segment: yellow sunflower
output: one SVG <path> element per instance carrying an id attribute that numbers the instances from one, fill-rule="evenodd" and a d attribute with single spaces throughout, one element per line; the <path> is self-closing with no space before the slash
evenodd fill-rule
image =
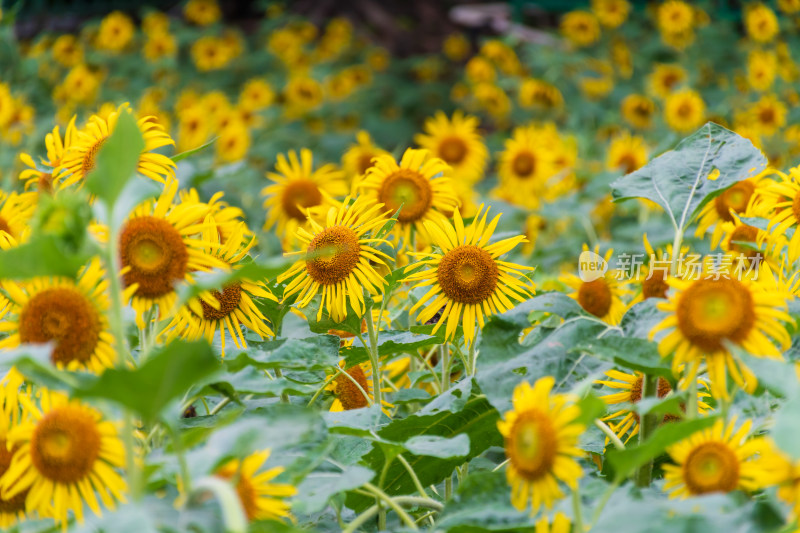
<path id="1" fill-rule="evenodd" d="M 753 50 L 748 53 L 747 68 L 747 79 L 749 86 L 758 91 L 766 91 L 773 85 L 778 69 L 778 60 L 776 54 L 771 51 Z"/>
<path id="2" fill-rule="evenodd" d="M 670 128 L 679 133 L 688 133 L 702 125 L 705 118 L 705 104 L 701 96 L 696 91 L 689 89 L 685 89 L 680 91 L 672 93 L 666 99 L 664 111 L 664 117 L 667 124 Z"/>
<path id="3" fill-rule="evenodd" d="M 601 32 L 599 23 L 597 18 L 593 13 L 583 10 L 575 10 L 567 13 L 562 17 L 560 24 L 560 32 L 565 37 L 574 45 L 580 47 L 585 47 L 594 44 L 599 40 Z"/>
<path id="4" fill-rule="evenodd" d="M 321 84 L 314 79 L 306 76 L 294 76 L 289 79 L 284 90 L 284 96 L 286 104 L 286 111 L 289 116 L 300 116 L 320 106 L 324 97 L 324 92 Z"/>
<path id="5" fill-rule="evenodd" d="M 248 521 L 293 519 L 290 513 L 290 505 L 284 499 L 296 495 L 297 488 L 288 484 L 275 483 L 271 481 L 284 471 L 284 467 L 275 467 L 259 472 L 262 466 L 268 459 L 271 453 L 268 448 L 248 456 L 243 460 L 234 459 L 217 468 L 214 475 L 232 483 L 243 507 Z"/>
<path id="6" fill-rule="evenodd" d="M 774 183 L 770 176 L 777 174 L 773 168 L 767 168 L 754 177 L 737 182 L 710 201 L 703 207 L 698 215 L 698 221 L 695 236 L 702 237 L 710 231 L 712 232 L 711 243 L 713 249 L 719 244 L 723 232 L 722 222 L 733 222 L 735 216 L 744 216 L 749 204 L 755 195 Z"/>
<path id="7" fill-rule="evenodd" d="M 666 248 L 654 249 L 645 233 L 643 237 L 643 243 L 645 250 L 647 264 L 641 266 L 641 269 L 634 273 L 632 280 L 641 285 L 641 291 L 631 303 L 631 305 L 649 298 L 666 298 L 669 287 L 666 281 L 670 274 L 673 256 L 672 244 L 667 244 Z M 683 246 L 680 251 L 678 259 L 686 258 L 689 251 L 689 246 Z"/>
<path id="8" fill-rule="evenodd" d="M 552 518 L 552 520 L 546 516 L 542 516 L 535 524 L 535 533 L 569 533 L 574 529 L 568 516 L 561 512 L 556 512 Z"/>
<path id="9" fill-rule="evenodd" d="M 532 201 L 531 207 L 538 207 L 540 192 L 544 189 L 546 180 L 554 174 L 556 170 L 553 160 L 555 154 L 553 148 L 557 147 L 556 131 L 538 128 L 534 126 L 521 126 L 514 129 L 510 138 L 506 139 L 503 151 L 499 153 L 497 171 L 501 188 L 511 191 L 512 196 L 524 197 Z"/>
<path id="10" fill-rule="evenodd" d="M 747 275 L 726 277 L 706 271 L 694 279 L 669 278 L 667 282 L 674 291 L 668 295 L 668 300 L 657 305 L 658 309 L 668 314 L 650 333 L 651 338 L 661 331 L 668 331 L 659 340 L 659 351 L 663 357 L 673 354 L 673 372 L 682 373 L 687 382 L 696 378 L 701 362 L 705 361 L 710 382 L 712 396 L 728 400 L 727 374 L 739 386 L 749 392 L 755 389 L 757 382 L 751 371 L 727 349 L 728 342 L 755 356 L 781 359 L 781 352 L 775 345 L 776 341 L 784 350 L 791 342 L 783 323 L 792 320 L 786 312 L 787 293 L 776 286 L 763 265 L 756 275 Z"/>
<path id="11" fill-rule="evenodd" d="M 655 68 L 648 78 L 649 87 L 653 94 L 662 99 L 666 99 L 680 85 L 688 79 L 688 72 L 682 66 L 675 64 L 657 64 Z"/>
<path id="12" fill-rule="evenodd" d="M 193 62 L 198 71 L 203 72 L 207 72 L 221 69 L 227 66 L 232 59 L 229 49 L 226 42 L 222 38 L 211 35 L 207 35 L 197 39 L 191 46 L 190 51 Z"/>
<path id="13" fill-rule="evenodd" d="M 748 36 L 756 42 L 765 43 L 772 41 L 780 30 L 777 16 L 774 11 L 764 4 L 760 3 L 756 3 L 746 7 L 744 15 L 744 25 L 747 31 Z"/>
<path id="14" fill-rule="evenodd" d="M 168 333 L 167 342 L 177 337 L 193 340 L 203 337 L 211 344 L 219 329 L 221 344 L 221 355 L 225 357 L 225 340 L 228 335 L 239 349 L 248 348 L 241 326 L 243 325 L 262 339 L 275 335 L 268 324 L 268 319 L 263 315 L 254 301 L 254 297 L 276 300 L 263 280 L 242 279 L 204 296 L 192 300 L 178 310 L 175 316 L 165 329 Z M 205 249 L 208 254 L 226 263 L 234 270 L 242 267 L 250 249 L 256 244 L 255 237 L 246 242 L 247 228 L 243 222 L 239 223 L 234 231 L 223 245 L 217 225 L 209 220 L 203 233 L 203 241 L 209 243 Z"/>
<path id="15" fill-rule="evenodd" d="M 642 399 L 643 375 L 640 371 L 631 374 L 612 369 L 605 372 L 608 379 L 594 382 L 619 391 L 614 393 L 602 396 L 601 399 L 609 406 L 621 404 L 636 404 Z M 639 414 L 624 406 L 622 408 L 605 416 L 602 420 L 610 422 L 610 428 L 616 435 L 626 443 L 633 437 L 639 434 L 640 426 L 640 419 Z M 672 388 L 667 380 L 661 377 L 657 381 L 657 398 L 662 399 L 672 392 Z M 710 406 L 702 400 L 710 395 L 706 392 L 698 391 L 698 409 L 702 413 L 710 409 Z M 678 420 L 677 416 L 668 414 L 663 416 L 661 423 L 665 423 Z M 682 411 L 685 406 L 681 405 Z"/>
<path id="16" fill-rule="evenodd" d="M 766 233 L 759 235 L 758 246 L 766 242 L 766 252 L 777 256 L 788 246 L 787 262 L 794 263 L 800 256 L 800 232 L 797 228 L 800 224 L 800 167 L 790 168 L 788 175 L 776 171 L 781 180 L 767 184 L 758 191 L 758 195 L 753 202 L 753 215 L 769 219 Z M 787 238 L 789 229 L 793 230 L 791 237 Z"/>
<path id="17" fill-rule="evenodd" d="M 382 294 L 386 280 L 380 276 L 373 265 L 385 266 L 390 258 L 373 246 L 388 242 L 371 237 L 372 233 L 380 230 L 388 222 L 382 206 L 362 196 L 357 198 L 351 205 L 349 196 L 339 207 L 329 207 L 324 226 L 310 218 L 310 232 L 298 227 L 297 237 L 304 247 L 301 251 L 286 255 L 303 254 L 303 258 L 278 277 L 278 282 L 292 280 L 285 286 L 283 299 L 297 293 L 297 304 L 299 308 L 305 307 L 317 293 L 321 293 L 323 299 L 316 319 L 321 320 L 323 310 L 327 310 L 334 321 L 341 322 L 347 317 L 347 302 L 359 316 L 363 315 L 365 303 L 363 296 L 364 288 L 372 294 Z"/>
<path id="18" fill-rule="evenodd" d="M 205 251 L 212 244 L 202 239 L 202 234 L 209 224 L 203 222 L 211 209 L 207 204 L 193 202 L 173 204 L 178 188 L 178 180 L 171 180 L 155 202 L 147 201 L 132 211 L 120 231 L 118 244 L 126 296 L 137 314 L 137 325 L 144 327 L 143 315 L 157 305 L 160 317 L 164 318 L 173 312 L 177 299 L 174 284 L 184 280 L 192 282 L 192 272 L 209 270 L 213 268 L 228 269 L 227 263 Z"/>
<path id="19" fill-rule="evenodd" d="M 735 431 L 736 420 L 734 416 L 728 425 L 720 418 L 712 427 L 697 432 L 667 449 L 667 453 L 676 464 L 663 464 L 665 475 L 664 491 L 669 491 L 670 498 L 683 498 L 712 493 L 726 493 L 735 490 L 754 491 L 764 486 L 764 481 L 770 478 L 770 474 L 762 469 L 762 462 L 769 459 L 769 447 L 762 437 L 747 438 L 752 426 L 750 419 L 746 421 Z"/>
<path id="20" fill-rule="evenodd" d="M 21 424 L 27 423 L 29 419 L 28 413 L 19 408 L 19 396 L 26 394 L 19 390 L 20 384 L 17 380 L 4 378 L 0 385 L 0 480 L 10 467 L 15 450 L 10 449 L 7 440 L 10 431 Z M 26 520 L 26 510 L 25 503 L 28 492 L 24 491 L 14 497 L 4 498 L 0 493 L 0 528 L 10 529 L 17 523 Z"/>
<path id="21" fill-rule="evenodd" d="M 206 26 L 214 23 L 220 20 L 222 14 L 219 6 L 216 0 L 189 0 L 184 7 L 183 14 L 187 21 L 200 26 Z"/>
<path id="22" fill-rule="evenodd" d="M 356 139 L 356 143 L 351 145 L 348 149 L 342 156 L 342 166 L 347 176 L 350 180 L 355 180 L 365 174 L 373 165 L 373 159 L 379 156 L 388 155 L 389 152 L 375 145 L 372 140 L 368 132 L 362 130 L 357 133 Z M 357 185 L 357 182 L 352 185 Z"/>
<path id="23" fill-rule="evenodd" d="M 520 82 L 518 98 L 520 106 L 527 108 L 532 108 L 542 110 L 548 110 L 557 109 L 563 107 L 564 99 L 560 90 L 554 85 L 540 79 L 528 78 Z"/>
<path id="24" fill-rule="evenodd" d="M 695 12 L 691 5 L 681 0 L 667 0 L 658 7 L 657 18 L 657 22 L 660 32 L 668 34 L 679 34 L 689 31 L 693 28 Z"/>
<path id="25" fill-rule="evenodd" d="M 458 204 L 448 165 L 441 158 L 432 157 L 427 150 L 407 149 L 399 163 L 389 154 L 377 157 L 368 172 L 358 185 L 359 190 L 382 204 L 390 215 L 400 210 L 393 233 L 403 240 L 399 249 L 413 249 L 413 242 L 431 242 L 425 222 L 439 222 L 447 219 L 443 213 L 453 210 Z M 412 228 L 416 233 L 417 240 L 412 242 Z"/>
<path id="26" fill-rule="evenodd" d="M 372 376 L 373 367 L 369 360 L 346 369 L 345 361 L 341 361 L 339 366 L 343 371 L 325 388 L 335 397 L 330 407 L 330 412 L 338 412 L 368 407 L 374 403 L 373 383 Z M 382 399 L 381 410 L 388 416 L 392 416 L 387 408 L 391 408 L 392 404 Z M 389 393 L 394 390 L 390 387 L 381 388 L 381 393 Z"/>
<path id="27" fill-rule="evenodd" d="M 149 61 L 154 62 L 167 57 L 175 57 L 177 50 L 177 42 L 174 36 L 167 32 L 149 33 L 142 49 L 143 56 Z"/>
<path id="28" fill-rule="evenodd" d="M 181 152 L 190 150 L 201 146 L 207 141 L 211 131 L 211 118 L 202 104 L 196 104 L 179 110 L 179 117 L 177 141 L 177 150 Z"/>
<path id="29" fill-rule="evenodd" d="M 51 51 L 55 60 L 63 66 L 69 68 L 74 66 L 83 62 L 84 52 L 82 44 L 78 40 L 76 36 L 70 34 L 66 34 L 58 37 L 53 43 Z"/>
<path id="30" fill-rule="evenodd" d="M 754 103 L 750 109 L 750 122 L 757 131 L 759 135 L 769 137 L 776 134 L 786 123 L 788 111 L 788 107 L 774 95 L 764 95 L 759 101 Z"/>
<path id="31" fill-rule="evenodd" d="M 45 136 L 45 143 L 48 159 L 40 158 L 41 166 L 48 167 L 48 171 L 41 170 L 32 157 L 26 153 L 20 153 L 20 159 L 28 168 L 20 172 L 19 179 L 24 181 L 26 191 L 35 185 L 38 192 L 53 193 L 53 174 L 59 166 L 64 155 L 69 147 L 75 142 L 75 116 L 66 127 L 64 138 L 60 135 L 59 126 L 55 126 L 53 130 Z"/>
<path id="32" fill-rule="evenodd" d="M 656 110 L 654 102 L 649 98 L 643 95 L 637 94 L 630 94 L 623 99 L 620 110 L 623 118 L 629 124 L 635 128 L 646 129 L 652 125 L 652 120 Z"/>
<path id="33" fill-rule="evenodd" d="M 0 249 L 7 249 L 13 247 L 26 240 L 30 232 L 29 222 L 34 214 L 38 201 L 38 195 L 35 191 L 19 194 L 15 192 L 7 193 L 0 191 Z"/>
<path id="34" fill-rule="evenodd" d="M 578 302 L 581 307 L 588 313 L 595 316 L 612 325 L 618 325 L 626 309 L 621 297 L 629 292 L 620 281 L 617 270 L 608 269 L 602 276 L 591 281 L 584 281 L 579 277 L 571 273 L 560 276 L 558 280 L 574 290 L 569 296 Z M 602 258 L 608 263 L 614 251 L 610 248 Z M 590 250 L 585 243 L 582 248 L 584 252 Z M 595 246 L 594 253 L 599 255 L 599 246 Z"/>
<path id="35" fill-rule="evenodd" d="M 95 41 L 95 46 L 99 49 L 114 52 L 120 52 L 132 41 L 136 30 L 134 23 L 129 16 L 119 11 L 114 11 L 106 16 L 101 22 Z"/>
<path id="36" fill-rule="evenodd" d="M 242 231 L 245 237 L 250 237 L 254 233 L 246 226 L 241 226 L 245 216 L 244 212 L 240 208 L 230 205 L 222 199 L 224 195 L 224 191 L 218 191 L 210 198 L 206 204 L 209 208 L 209 214 L 213 219 L 218 235 L 221 244 L 224 245 L 237 232 Z M 197 190 L 193 188 L 188 190 L 180 190 L 179 195 L 181 203 L 201 203 L 199 194 Z M 197 221 L 202 223 L 202 218 Z"/>
<path id="37" fill-rule="evenodd" d="M 416 134 L 414 140 L 420 147 L 429 150 L 434 156 L 443 160 L 451 169 L 450 175 L 454 180 L 475 183 L 482 178 L 488 158 L 488 151 L 478 130 L 479 121 L 477 117 L 465 115 L 458 109 L 449 120 L 443 112 L 439 111 L 434 116 L 426 120 L 424 126 L 425 134 Z"/>
<path id="38" fill-rule="evenodd" d="M 56 170 L 56 178 L 61 188 L 84 181 L 86 177 L 95 167 L 95 158 L 100 148 L 113 132 L 121 113 L 131 113 L 128 104 L 123 104 L 106 119 L 93 114 L 85 127 L 75 132 L 74 142 L 67 148 L 60 165 Z M 136 171 L 158 182 L 165 183 L 174 173 L 176 165 L 170 158 L 154 151 L 168 145 L 174 145 L 174 142 L 159 124 L 149 117 L 136 120 L 146 144 L 141 153 Z"/>
<path id="39" fill-rule="evenodd" d="M 266 230 L 276 227 L 278 235 L 285 241 L 290 242 L 294 239 L 297 228 L 308 225 L 306 210 L 313 207 L 323 211 L 336 204 L 335 197 L 347 194 L 347 186 L 343 178 L 343 173 L 330 163 L 313 170 L 313 153 L 307 149 L 301 149 L 299 156 L 294 150 L 288 152 L 288 158 L 282 154 L 278 154 L 274 172 L 267 173 L 267 177 L 274 183 L 262 189 L 261 194 L 266 197 L 263 206 L 267 213 L 264 228 Z"/>
<path id="40" fill-rule="evenodd" d="M 627 20 L 631 7 L 630 3 L 626 0 L 591 0 L 591 6 L 592 10 L 602 26 L 613 29 L 619 27 Z"/>
<path id="41" fill-rule="evenodd" d="M 264 78 L 252 78 L 245 83 L 240 92 L 239 97 L 239 105 L 244 109 L 255 111 L 263 110 L 273 104 L 276 96 L 271 84 Z"/>
<path id="42" fill-rule="evenodd" d="M 584 473 L 576 459 L 585 453 L 577 447 L 579 437 L 584 429 L 584 425 L 574 422 L 581 412 L 575 404 L 577 397 L 570 394 L 551 394 L 555 381 L 551 375 L 539 379 L 532 388 L 528 382 L 523 382 L 516 386 L 512 396 L 513 410 L 506 412 L 503 420 L 498 422 L 498 429 L 504 438 L 506 456 L 510 459 L 505 473 L 512 490 L 511 504 L 519 510 L 525 510 L 531 503 L 531 512 L 535 514 L 543 504 L 549 510 L 555 501 L 564 496 L 558 481 L 566 484 L 571 490 L 577 490 L 577 481 Z"/>
<path id="43" fill-rule="evenodd" d="M 125 466 L 125 451 L 114 423 L 104 420 L 100 412 L 90 406 L 69 398 L 62 393 L 41 389 L 38 408 L 26 395 L 20 395 L 19 401 L 30 417 L 9 431 L 6 445 L 15 450 L 8 469 L 0 481 L 1 496 L 6 500 L 27 492 L 25 500 L 26 509 L 43 513 L 54 518 L 57 524 L 67 524 L 70 510 L 79 523 L 83 523 L 84 504 L 97 515 L 101 514 L 98 496 L 104 507 L 114 510 L 116 500 L 125 502 L 126 484 L 119 471 Z"/>
<path id="44" fill-rule="evenodd" d="M 70 370 L 83 369 L 99 373 L 115 364 L 114 340 L 109 327 L 107 316 L 110 305 L 107 294 L 108 284 L 99 260 L 94 259 L 82 270 L 77 281 L 66 278 L 35 278 L 24 283 L 4 282 L 1 286 L 9 295 L 13 303 L 10 310 L 11 317 L 0 323 L 0 330 L 8 334 L 0 343 L 1 349 L 16 348 L 21 344 L 54 342 L 51 360 L 56 366 Z"/>
<path id="45" fill-rule="evenodd" d="M 610 170 L 621 170 L 626 174 L 633 172 L 646 164 L 648 160 L 648 149 L 642 137 L 638 136 L 634 136 L 627 132 L 623 132 L 615 137 L 612 141 L 608 149 L 608 153 L 606 163 L 606 167 Z"/>
<path id="46" fill-rule="evenodd" d="M 226 126 L 222 128 L 215 143 L 215 153 L 217 160 L 223 163 L 230 163 L 244 160 L 251 145 L 251 136 L 246 124 L 241 119 L 233 119 Z"/>
<path id="47" fill-rule="evenodd" d="M 458 208 L 453 212 L 454 224 L 445 219 L 439 223 L 427 222 L 426 226 L 434 244 L 439 248 L 440 252 L 418 253 L 408 253 L 423 259 L 406 268 L 406 272 L 421 264 L 431 267 L 408 275 L 404 280 L 414 282 L 414 287 L 431 287 L 409 311 L 412 315 L 417 309 L 422 309 L 417 316 L 417 322 L 427 323 L 441 311 L 433 332 L 446 323 L 446 339 L 453 339 L 458 325 L 462 323 L 466 345 L 471 345 L 476 335 L 476 322 L 479 329 L 484 328 L 484 317 L 505 312 L 516 305 L 512 301 L 523 302 L 531 295 L 532 285 L 520 272 L 532 268 L 500 260 L 500 257 L 528 239 L 522 234 L 489 244 L 501 215 L 496 215 L 487 226 L 488 208 L 485 212 L 481 204 L 470 226 L 465 228 Z"/>

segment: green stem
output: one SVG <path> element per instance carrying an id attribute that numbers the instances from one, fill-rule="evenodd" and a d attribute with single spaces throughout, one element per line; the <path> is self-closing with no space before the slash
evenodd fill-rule
<path id="1" fill-rule="evenodd" d="M 440 512 L 443 508 L 443 504 L 427 498 L 422 498 L 411 496 L 398 496 L 392 499 L 399 505 L 407 505 L 419 507 L 429 508 L 436 512 Z M 377 514 L 379 510 L 379 506 L 375 505 L 365 511 L 351 522 L 348 527 L 343 529 L 343 533 L 354 533 L 360 527 Z"/>
<path id="2" fill-rule="evenodd" d="M 641 417 L 639 436 L 639 441 L 640 445 L 648 440 L 657 425 L 657 419 L 654 414 L 648 413 Z M 653 463 L 652 458 L 639 468 L 636 474 L 636 484 L 640 487 L 646 487 L 650 485 L 652 475 Z M 657 390 L 657 384 L 658 376 L 649 374 L 644 374 L 642 382 L 642 398 L 648 398 L 655 397 Z"/>
<path id="3" fill-rule="evenodd" d="M 594 423 L 609 439 L 614 445 L 617 449 L 621 450 L 625 450 L 626 448 L 624 444 L 609 426 L 599 419 L 595 419 Z"/>
<path id="4" fill-rule="evenodd" d="M 573 523 L 573 533 L 584 533 L 582 513 L 580 495 L 579 485 L 572 491 Z"/>
<path id="5" fill-rule="evenodd" d="M 380 370 L 380 362 L 378 350 L 378 335 L 374 323 L 371 309 L 366 309 L 365 316 L 369 341 L 369 352 L 372 368 L 373 393 L 374 401 L 377 405 L 382 406 L 382 400 Z"/>
<path id="6" fill-rule="evenodd" d="M 469 346 L 469 357 L 470 363 L 469 373 L 472 377 L 477 373 L 477 352 L 474 340 Z"/>
<path id="7" fill-rule="evenodd" d="M 312 397 L 307 404 L 307 408 L 308 407 L 312 406 L 321 393 L 325 390 L 328 385 L 335 380 L 338 375 L 338 372 L 336 372 L 329 377 L 328 377 L 324 383 L 318 389 Z"/>
<path id="8" fill-rule="evenodd" d="M 173 447 L 178 459 L 185 494 L 192 494 L 192 482 L 191 477 L 178 430 L 172 424 L 166 424 L 169 430 L 172 439 Z"/>
<path id="9" fill-rule="evenodd" d="M 688 391 L 689 397 L 687 401 L 687 407 L 685 415 L 687 419 L 692 419 L 697 418 L 699 414 L 697 396 L 697 381 L 696 377 L 690 381 Z"/>
<path id="10" fill-rule="evenodd" d="M 364 487 L 388 505 L 409 528 L 413 530 L 418 530 L 416 523 L 400 506 L 400 505 L 379 488 L 367 482 Z M 383 529 L 385 529 L 385 525 L 384 523 Z"/>
<path id="11" fill-rule="evenodd" d="M 289 400 L 288 395 L 286 392 L 282 392 L 280 397 L 282 403 L 289 403 Z M 282 372 L 280 368 L 275 368 L 275 373 L 277 378 L 281 378 L 283 376 Z"/>
<path id="12" fill-rule="evenodd" d="M 609 500 L 612 494 L 615 492 L 619 485 L 619 483 L 615 481 L 606 490 L 598 503 L 597 507 L 596 507 L 592 517 L 592 527 L 596 523 L 600 516 L 602 511 Z"/>
<path id="13" fill-rule="evenodd" d="M 447 341 L 439 346 L 439 359 L 442 366 L 441 373 L 441 381 L 442 385 L 441 388 L 442 392 L 447 391 L 450 387 L 450 354 Z"/>
<path id="14" fill-rule="evenodd" d="M 409 474 L 415 487 L 422 497 L 429 498 L 415 471 L 405 458 L 401 454 L 397 454 L 397 458 L 404 467 Z"/>

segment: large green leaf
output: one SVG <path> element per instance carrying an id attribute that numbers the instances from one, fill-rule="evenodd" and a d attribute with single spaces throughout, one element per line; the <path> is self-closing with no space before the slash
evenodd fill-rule
<path id="1" fill-rule="evenodd" d="M 103 144 L 96 156 L 96 166 L 88 175 L 86 179 L 86 187 L 109 207 L 113 206 L 128 181 L 135 174 L 140 155 L 145 146 L 143 138 L 132 112 L 123 110 L 120 114 L 114 130 L 110 136 Z"/>
<path id="2" fill-rule="evenodd" d="M 775 424 L 772 432 L 772 436 L 777 446 L 784 452 L 794 459 L 800 459 L 800 447 L 797 446 L 800 441 L 800 426 L 797 422 L 800 418 L 800 395 L 795 392 L 793 396 L 786 401 L 775 416 Z"/>
<path id="3" fill-rule="evenodd" d="M 259 368 L 274 368 L 304 370 L 311 371 L 329 369 L 337 365 L 339 360 L 338 354 L 340 341 L 339 337 L 332 335 L 319 335 L 314 337 L 303 339 L 281 339 L 265 342 L 254 342 L 253 345 L 258 347 L 257 351 L 252 349 L 246 354 L 242 354 L 238 357 L 249 359 L 250 363 Z"/>
<path id="4" fill-rule="evenodd" d="M 315 472 L 308 475 L 298 487 L 297 494 L 294 499 L 293 511 L 308 514 L 322 511 L 330 498 L 338 493 L 358 488 L 372 480 L 375 476 L 375 472 L 365 467 L 357 465 L 346 466 L 345 471 Z"/>
<path id="5" fill-rule="evenodd" d="M 607 336 L 580 343 L 573 351 L 586 353 L 601 360 L 610 362 L 616 365 L 650 374 L 655 374 L 669 380 L 673 379 L 669 358 L 662 358 L 658 352 L 657 345 L 653 342 L 641 339 L 607 335 Z"/>
<path id="6" fill-rule="evenodd" d="M 684 140 L 673 150 L 660 155 L 638 170 L 612 183 L 614 201 L 632 198 L 646 198 L 661 206 L 667 213 L 675 229 L 682 234 L 698 210 L 705 202 L 737 182 L 760 173 L 767 166 L 767 158 L 748 140 L 717 124 L 709 122 Z"/>
<path id="7" fill-rule="evenodd" d="M 60 239 L 52 235 L 37 235 L 22 245 L 6 250 L 0 251 L 0 279 L 19 280 L 42 276 L 64 276 L 74 278 L 80 269 L 86 264 L 90 257 L 89 250 L 81 251 L 67 250 Z"/>
<path id="8" fill-rule="evenodd" d="M 189 342 L 183 341 L 174 341 L 168 345 L 158 349 L 138 368 L 107 369 L 96 381 L 89 385 L 75 390 L 74 394 L 78 397 L 103 398 L 125 407 L 136 413 L 144 420 L 149 422 L 158 418 L 168 406 L 180 398 L 192 387 L 222 370 L 222 365 L 217 359 L 208 343 L 204 341 Z"/>

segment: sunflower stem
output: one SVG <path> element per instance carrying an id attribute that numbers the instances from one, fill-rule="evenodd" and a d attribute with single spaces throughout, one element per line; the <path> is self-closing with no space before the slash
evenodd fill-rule
<path id="1" fill-rule="evenodd" d="M 657 424 L 657 420 L 655 415 L 650 412 L 641 417 L 639 436 L 639 441 L 640 445 L 648 440 Z M 646 487 L 650 485 L 652 475 L 653 463 L 652 458 L 639 468 L 636 474 L 636 484 L 640 487 Z M 651 398 L 656 396 L 658 375 L 644 374 L 642 382 L 642 398 Z"/>
<path id="2" fill-rule="evenodd" d="M 576 485 L 575 489 L 572 492 L 573 523 L 573 533 L 584 533 L 583 523 L 579 485 Z"/>
<path id="3" fill-rule="evenodd" d="M 687 403 L 687 407 L 685 415 L 687 419 L 693 419 L 699 416 L 697 396 L 697 381 L 696 377 L 690 381 L 688 391 L 689 397 Z"/>
<path id="4" fill-rule="evenodd" d="M 286 392 L 282 392 L 280 398 L 282 403 L 289 403 L 289 400 L 288 395 Z M 281 378 L 283 376 L 282 372 L 280 368 L 275 368 L 275 373 L 277 378 Z"/>
<path id="5" fill-rule="evenodd" d="M 476 345 L 474 341 L 469 344 L 468 350 L 469 348 L 469 355 L 468 357 L 470 362 L 469 375 L 474 376 L 477 370 L 477 354 Z"/>
<path id="6" fill-rule="evenodd" d="M 619 486 L 619 483 L 615 481 L 606 490 L 600 499 L 594 512 L 592 518 L 592 527 L 594 526 L 601 515 L 602 511 L 612 495 L 616 490 Z"/>
<path id="7" fill-rule="evenodd" d="M 441 373 L 441 391 L 444 392 L 450 388 L 450 353 L 447 341 L 446 342 L 439 346 L 439 359 L 442 366 Z"/>
<path id="8" fill-rule="evenodd" d="M 608 438 L 614 445 L 617 449 L 622 450 L 626 449 L 625 445 L 609 426 L 599 419 L 595 419 L 594 423 Z"/>
<path id="9" fill-rule="evenodd" d="M 187 494 L 192 494 L 192 484 L 191 477 L 178 430 L 174 426 L 173 424 L 165 424 L 169 430 L 174 450 L 177 456 L 179 464 L 184 491 Z"/>
<path id="10" fill-rule="evenodd" d="M 367 329 L 369 341 L 369 352 L 372 368 L 373 394 L 375 404 L 382 406 L 381 378 L 379 354 L 378 351 L 378 334 L 375 327 L 372 315 L 372 309 L 367 309 L 365 315 L 365 320 L 367 325 Z"/>

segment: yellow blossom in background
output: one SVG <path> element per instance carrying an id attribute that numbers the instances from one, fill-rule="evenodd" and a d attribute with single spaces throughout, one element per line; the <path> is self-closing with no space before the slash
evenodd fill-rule
<path id="1" fill-rule="evenodd" d="M 200 26 L 205 26 L 217 22 L 221 17 L 221 10 L 216 0 L 189 0 L 185 5 L 183 9 L 183 14 L 187 21 Z"/>
<path id="2" fill-rule="evenodd" d="M 664 107 L 664 118 L 666 122 L 674 131 L 685 134 L 690 132 L 701 126 L 705 118 L 705 104 L 701 96 L 696 91 L 689 89 L 685 89 L 671 94 L 667 97 Z"/>
<path id="3" fill-rule="evenodd" d="M 757 42 L 764 43 L 772 41 L 779 31 L 778 19 L 774 12 L 767 5 L 760 3 L 756 3 L 746 7 L 744 11 L 744 24 L 749 37 Z"/>
<path id="4" fill-rule="evenodd" d="M 579 47 L 586 47 L 598 41 L 600 37 L 600 27 L 597 16 L 588 11 L 577 10 L 566 13 L 562 18 L 560 24 L 560 31 L 570 42 Z"/>
<path id="5" fill-rule="evenodd" d="M 119 11 L 114 11 L 105 17 L 101 22 L 95 43 L 95 46 L 99 49 L 117 53 L 120 52 L 132 42 L 135 32 L 135 27 L 133 22 L 129 16 Z"/>
<path id="6" fill-rule="evenodd" d="M 66 34 L 58 37 L 54 42 L 52 46 L 53 57 L 62 65 L 66 67 L 72 67 L 83 62 L 84 54 L 83 46 L 74 35 Z"/>

